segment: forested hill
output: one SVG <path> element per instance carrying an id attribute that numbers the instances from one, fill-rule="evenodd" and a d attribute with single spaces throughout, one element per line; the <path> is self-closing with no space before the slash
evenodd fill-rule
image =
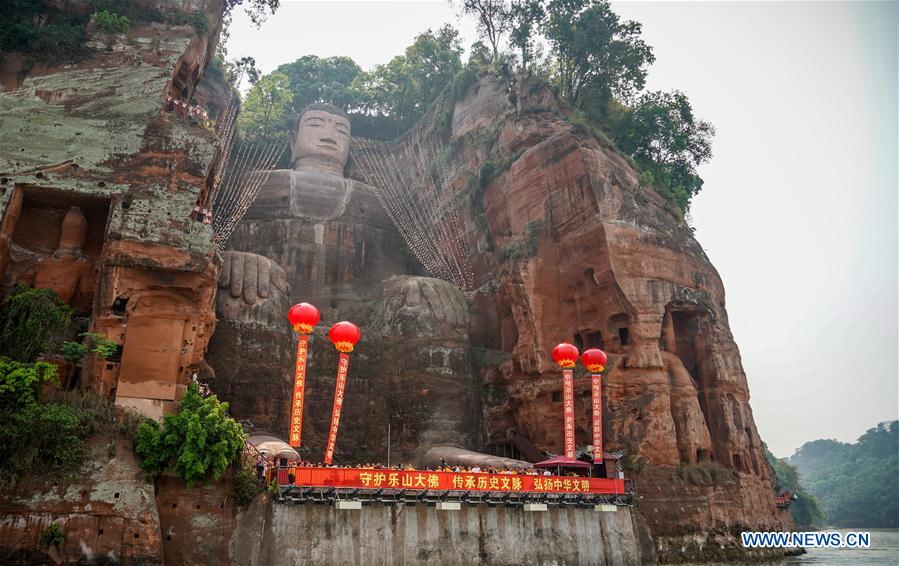
<path id="1" fill-rule="evenodd" d="M 843 443 L 828 438 L 805 443 L 788 461 L 799 469 L 801 483 L 805 489 L 817 498 L 824 513 L 826 524 L 844 527 L 899 528 L 899 421 L 891 421 L 870 429 L 853 444 Z"/>

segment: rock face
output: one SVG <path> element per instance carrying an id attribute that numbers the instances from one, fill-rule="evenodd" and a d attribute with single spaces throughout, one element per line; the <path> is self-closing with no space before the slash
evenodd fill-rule
<path id="1" fill-rule="evenodd" d="M 452 181 L 440 204 L 467 203 L 465 235 L 479 289 L 464 296 L 449 284 L 402 275 L 401 246 L 368 188 L 279 172 L 235 233 L 232 246 L 286 263 L 292 303 L 313 296 L 326 302 L 328 324 L 344 314 L 362 326 L 363 338 L 352 359 L 336 459 L 384 460 L 387 422 L 391 423 L 393 457 L 412 460 L 434 442 L 479 449 L 515 438 L 530 447 L 557 453 L 562 447 L 560 374 L 548 358 L 553 345 L 561 341 L 605 349 L 610 355 L 603 395 L 605 451 L 623 451 L 628 475 L 638 478 L 645 516 L 665 560 L 700 559 L 708 545 L 690 538 L 695 531 L 720 533 L 717 547 L 732 545 L 734 528 L 774 528 L 780 524 L 771 493 L 771 483 L 750 409 L 748 387 L 728 324 L 721 281 L 681 216 L 650 188 L 640 187 L 636 170 L 602 138 L 574 125 L 549 90 L 538 85 L 521 84 L 518 108 L 510 106 L 505 85 L 488 76 L 475 83 L 454 105 L 453 119 L 446 122 L 443 141 Z M 337 357 L 324 338 L 324 326 L 313 336 L 304 433 L 305 456 L 319 459 L 327 429 Z M 575 375 L 577 442 L 581 446 L 590 443 L 590 383 L 582 369 Z M 368 264 L 373 248 L 384 261 Z M 365 171 L 354 167 L 350 175 L 365 178 Z M 340 235 L 352 234 L 352 246 Z"/>
<path id="2" fill-rule="evenodd" d="M 386 403 L 395 437 L 391 443 L 395 455 L 410 461 L 419 461 L 427 449 L 437 444 L 450 444 L 468 448 L 479 448 L 483 443 L 479 380 L 475 376 L 469 341 L 469 316 L 466 298 L 456 286 L 442 280 L 415 276 L 396 276 L 386 281 L 378 300 L 373 302 L 360 320 L 370 337 L 369 348 L 375 351 L 371 365 L 378 381 L 383 382 L 381 392 Z"/>
<path id="3" fill-rule="evenodd" d="M 2 55 L 0 106 L 0 216 L 0 295 L 19 282 L 53 289 L 90 320 L 90 331 L 104 334 L 120 346 L 120 352 L 108 360 L 89 363 L 82 374 L 82 385 L 116 399 L 117 403 L 156 417 L 172 409 L 193 374 L 201 369 L 206 344 L 213 331 L 215 284 L 218 273 L 210 226 L 191 218 L 194 206 L 203 205 L 219 148 L 215 133 L 180 116 L 162 111 L 164 95 L 189 101 L 214 50 L 221 24 L 223 1 L 140 0 L 143 7 L 172 22 L 199 11 L 210 25 L 207 33 L 199 34 L 193 26 L 137 23 L 128 37 L 108 37 L 88 27 L 93 55 L 78 64 L 61 67 L 24 66 L 25 54 Z M 69 2 L 59 8 L 78 12 L 91 9 L 88 2 Z"/>
<path id="4" fill-rule="evenodd" d="M 230 412 L 238 418 L 252 422 L 255 431 L 266 431 L 283 436 L 287 432 L 290 415 L 289 399 L 292 393 L 294 364 L 296 356 L 296 339 L 286 319 L 286 313 L 291 305 L 289 298 L 289 289 L 283 269 L 267 258 L 248 253 L 228 251 L 223 254 L 224 260 L 219 282 L 216 310 L 218 321 L 214 338 L 210 343 L 207 357 L 215 372 L 207 380 L 218 397 L 230 403 Z M 243 286 L 245 280 L 255 284 Z"/>
<path id="5" fill-rule="evenodd" d="M 677 467 L 721 469 L 733 474 L 731 483 L 697 490 L 705 495 L 677 500 L 681 514 L 646 513 L 654 536 L 674 536 L 696 529 L 727 528 L 736 525 L 777 526 L 768 470 L 750 408 L 747 381 L 728 325 L 721 280 L 684 221 L 654 192 L 639 185 L 636 171 L 620 155 L 597 138 L 572 126 L 547 90 L 536 85 L 524 89 L 518 110 L 496 111 L 502 91 L 489 78 L 474 86 L 456 108 L 465 107 L 464 119 L 453 120 L 451 142 L 462 148 L 453 158 L 459 189 L 477 192 L 468 236 L 470 248 L 484 251 L 474 259 L 481 287 L 472 298 L 472 318 L 483 328 L 472 332 L 473 345 L 505 351 L 512 358 L 484 372 L 485 380 L 508 391 L 502 402 L 487 404 L 487 432 L 495 439 L 513 430 L 544 450 L 558 452 L 562 446 L 560 374 L 548 358 L 554 344 L 566 340 L 582 348 L 601 347 L 611 355 L 603 395 L 607 451 L 624 450 L 648 507 L 664 509 L 676 500 L 662 478 Z M 581 372 L 575 376 L 578 445 L 590 443 L 590 380 Z M 703 500 L 713 493 L 730 500 L 727 509 L 710 511 Z M 486 179 L 482 165 L 488 161 L 498 164 Z M 467 143 L 476 138 L 493 138 L 493 144 Z M 481 184 L 463 181 L 479 174 Z"/>
<path id="6" fill-rule="evenodd" d="M 123 442 L 118 443 L 115 458 L 110 458 L 106 442 L 92 442 L 88 461 L 71 480 L 51 482 L 36 478 L 28 478 L 17 486 L 14 492 L 0 491 L 0 554 L 6 564 L 77 563 L 81 560 L 157 564 L 162 562 L 162 546 L 159 516 L 156 508 L 153 483 L 143 480 L 130 446 Z M 67 538 L 59 548 L 43 549 L 40 543 L 41 534 L 52 523 L 59 523 Z"/>

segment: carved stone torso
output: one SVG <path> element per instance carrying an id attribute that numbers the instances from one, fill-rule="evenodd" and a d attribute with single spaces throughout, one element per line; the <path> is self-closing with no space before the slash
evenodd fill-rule
<path id="1" fill-rule="evenodd" d="M 404 250 L 405 245 L 381 205 L 373 189 L 366 184 L 336 175 L 315 171 L 276 170 L 272 172 L 257 199 L 234 232 L 229 243 L 231 249 L 256 253 L 272 259 L 284 268 L 291 289 L 290 298 L 293 303 L 304 301 L 314 303 L 326 317 L 339 317 L 368 297 L 380 282 L 392 275 L 415 271 L 415 265 Z"/>

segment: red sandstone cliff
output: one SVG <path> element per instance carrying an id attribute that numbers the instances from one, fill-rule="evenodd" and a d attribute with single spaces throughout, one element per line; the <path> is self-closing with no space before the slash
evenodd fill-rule
<path id="1" fill-rule="evenodd" d="M 573 126 L 547 88 L 527 84 L 517 109 L 510 105 L 502 82 L 488 77 L 475 85 L 455 105 L 449 144 L 462 148 L 453 159 L 457 191 L 478 191 L 472 202 L 468 235 L 480 287 L 472 296 L 473 345 L 508 352 L 512 357 L 483 374 L 492 387 L 505 389 L 507 395 L 501 403 L 487 403 L 487 433 L 494 439 L 516 431 L 542 449 L 559 452 L 562 445 L 560 375 L 548 356 L 554 344 L 563 341 L 606 350 L 610 355 L 603 396 L 606 451 L 624 451 L 630 475 L 638 480 L 643 511 L 665 559 L 678 559 L 680 551 L 666 545 L 666 536 L 778 526 L 769 473 L 749 404 L 749 390 L 737 347 L 729 330 L 722 282 L 685 221 L 650 188 L 640 186 L 636 169 L 597 134 Z M 577 443 L 590 443 L 589 379 L 583 374 L 576 374 Z M 494 176 L 478 187 L 472 180 L 488 160 L 496 164 Z"/>

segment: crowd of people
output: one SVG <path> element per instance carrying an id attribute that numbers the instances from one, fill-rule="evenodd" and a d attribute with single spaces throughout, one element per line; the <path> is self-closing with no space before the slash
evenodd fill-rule
<path id="1" fill-rule="evenodd" d="M 325 464 L 320 462 L 302 461 L 290 462 L 286 467 L 295 468 L 329 468 L 406 471 L 450 472 L 461 473 L 484 473 L 506 475 L 511 475 L 515 474 L 537 476 L 551 476 L 551 471 L 534 468 L 522 467 L 488 467 L 482 468 L 478 465 L 470 466 L 449 465 L 443 460 L 439 465 L 428 467 L 424 469 L 417 468 L 409 464 L 401 464 L 388 466 L 380 463 L 366 463 L 355 465 Z M 269 467 L 263 462 L 257 461 L 257 471 L 262 478 Z"/>
<path id="2" fill-rule="evenodd" d="M 210 127 L 210 123 L 208 111 L 195 104 L 189 104 L 171 96 L 166 95 L 164 98 L 164 104 L 163 109 L 167 112 L 172 112 L 189 119 L 192 123 L 200 125 L 204 127 Z"/>

